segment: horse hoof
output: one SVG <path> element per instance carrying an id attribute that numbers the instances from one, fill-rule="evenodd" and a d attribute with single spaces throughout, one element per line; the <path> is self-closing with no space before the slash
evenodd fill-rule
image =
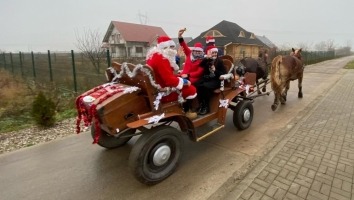
<path id="1" fill-rule="evenodd" d="M 262 92 L 266 92 L 266 88 L 264 88 L 263 87 Z"/>
<path id="2" fill-rule="evenodd" d="M 257 93 L 259 94 L 263 94 L 258 90 Z"/>
<path id="3" fill-rule="evenodd" d="M 303 98 L 303 94 L 301 93 L 299 93 L 298 96 L 298 98 Z"/>
<path id="4" fill-rule="evenodd" d="M 278 106 L 273 104 L 271 107 L 272 111 L 275 111 L 277 107 Z"/>
<path id="5" fill-rule="evenodd" d="M 286 103 L 285 101 L 280 103 L 283 105 L 287 104 Z"/>

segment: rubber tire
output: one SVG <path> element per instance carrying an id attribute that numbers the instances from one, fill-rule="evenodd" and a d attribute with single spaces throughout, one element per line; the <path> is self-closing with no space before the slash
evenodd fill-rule
<path id="1" fill-rule="evenodd" d="M 178 164 L 180 159 L 183 152 L 183 142 L 182 133 L 176 129 L 172 127 L 163 125 L 163 126 L 157 127 L 143 133 L 134 145 L 130 154 L 129 159 L 129 166 L 135 177 L 139 181 L 147 185 L 153 185 L 158 183 L 162 181 L 171 175 L 175 170 Z M 161 166 L 158 166 L 153 163 L 152 155 L 154 155 L 155 150 L 158 150 L 153 148 L 161 147 L 162 145 L 166 145 L 170 148 L 171 152 L 170 156 L 166 163 Z"/>
<path id="2" fill-rule="evenodd" d="M 242 130 L 246 129 L 251 125 L 253 118 L 254 111 L 252 102 L 251 102 L 247 100 L 243 100 L 243 101 L 238 102 L 234 110 L 233 117 L 233 121 L 234 125 L 237 129 Z M 245 111 L 249 111 L 250 112 L 250 116 L 248 120 L 246 122 L 243 116 Z"/>
<path id="3" fill-rule="evenodd" d="M 101 129 L 101 134 L 100 136 L 97 144 L 101 146 L 102 147 L 109 149 L 112 149 L 120 147 L 126 144 L 132 137 L 117 138 L 113 136 L 105 131 Z M 134 129 L 128 129 L 121 134 L 123 135 L 127 135 L 134 134 L 136 130 Z M 94 138 L 95 132 L 95 128 L 94 124 L 92 124 L 91 129 L 91 134 L 92 138 Z"/>

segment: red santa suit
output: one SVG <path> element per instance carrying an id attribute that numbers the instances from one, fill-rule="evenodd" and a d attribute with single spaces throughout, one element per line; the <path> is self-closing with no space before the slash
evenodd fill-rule
<path id="1" fill-rule="evenodd" d="M 159 36 L 157 47 L 151 48 L 147 54 L 146 64 L 150 66 L 154 71 L 155 79 L 157 84 L 158 84 L 162 87 L 174 87 L 178 89 L 182 92 L 182 97 L 185 99 L 194 99 L 197 95 L 195 86 L 184 85 L 184 80 L 180 77 L 174 76 L 174 70 L 178 70 L 178 66 L 175 62 L 176 51 L 168 47 L 176 45 L 169 37 L 165 36 Z M 164 97 L 160 100 L 163 102 L 169 102 L 178 100 L 178 93 L 173 92 L 169 95 Z"/>
<path id="2" fill-rule="evenodd" d="M 203 73 L 203 69 L 200 65 L 200 63 L 202 59 L 196 59 L 193 57 L 191 49 L 187 46 L 183 38 L 179 38 L 179 42 L 186 56 L 186 58 L 182 73 L 180 74 L 188 74 L 190 82 L 193 84 L 200 79 Z M 196 50 L 203 51 L 202 44 L 200 43 L 196 43 L 194 46 L 194 50 Z"/>

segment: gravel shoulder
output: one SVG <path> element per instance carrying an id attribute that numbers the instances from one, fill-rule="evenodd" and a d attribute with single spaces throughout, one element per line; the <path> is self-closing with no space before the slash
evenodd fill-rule
<path id="1" fill-rule="evenodd" d="M 45 129 L 37 127 L 33 127 L 17 131 L 14 131 L 0 134 L 0 154 L 17 150 L 23 148 L 46 142 L 67 136 L 69 135 L 76 134 L 75 129 L 76 131 L 76 118 L 67 119 L 56 123 L 53 127 Z"/>

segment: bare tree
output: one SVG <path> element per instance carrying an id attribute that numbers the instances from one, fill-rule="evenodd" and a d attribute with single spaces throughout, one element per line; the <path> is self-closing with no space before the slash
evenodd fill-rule
<path id="1" fill-rule="evenodd" d="M 297 44 L 298 48 L 300 48 L 304 51 L 306 51 L 311 48 L 312 44 L 304 43 L 305 42 L 300 42 Z"/>
<path id="2" fill-rule="evenodd" d="M 320 51 L 325 51 L 326 49 L 326 42 L 322 41 L 314 45 L 315 50 Z"/>
<path id="3" fill-rule="evenodd" d="M 328 41 L 327 39 L 326 46 L 326 50 L 329 51 L 334 51 L 335 49 L 335 47 L 334 40 L 330 39 Z"/>
<path id="4" fill-rule="evenodd" d="M 345 46 L 346 44 L 346 48 L 347 46 L 350 50 L 352 46 L 352 41 L 351 40 L 347 40 Z"/>
<path id="5" fill-rule="evenodd" d="M 278 46 L 278 50 L 283 51 L 289 51 L 291 48 L 292 47 L 288 44 L 284 44 L 286 43 L 282 44 Z"/>
<path id="6" fill-rule="evenodd" d="M 83 53 L 84 57 L 88 58 L 93 65 L 99 74 L 100 67 L 100 64 L 104 58 L 105 53 L 103 48 L 101 48 L 102 43 L 102 39 L 101 35 L 98 30 L 85 29 L 84 28 L 83 33 L 80 34 L 76 29 L 75 33 L 77 42 L 76 47 Z"/>

